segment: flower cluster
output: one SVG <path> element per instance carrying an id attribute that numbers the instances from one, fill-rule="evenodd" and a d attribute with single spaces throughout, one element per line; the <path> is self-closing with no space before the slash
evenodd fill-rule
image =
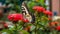
<path id="1" fill-rule="evenodd" d="M 27 26 L 29 27 L 24 28 L 24 30 L 29 31 L 31 27 L 32 26 Z"/>
<path id="2" fill-rule="evenodd" d="M 60 26 L 58 26 L 57 25 L 56 30 L 60 31 Z"/>
<path id="3" fill-rule="evenodd" d="M 34 6 L 33 9 L 38 12 L 42 12 L 46 9 L 45 8 L 38 6 Z"/>
<path id="4" fill-rule="evenodd" d="M 8 19 L 11 21 L 15 21 L 15 22 L 20 20 L 24 22 L 30 22 L 25 18 L 24 18 L 22 14 L 10 14 L 9 16 L 8 14 Z"/>
<path id="5" fill-rule="evenodd" d="M 52 18 L 48 18 L 48 20 L 52 20 Z"/>
<path id="6" fill-rule="evenodd" d="M 34 6 L 33 9 L 38 12 L 42 12 L 47 15 L 52 16 L 52 12 L 50 11 L 45 10 L 45 8 L 40 6 Z"/>
<path id="7" fill-rule="evenodd" d="M 24 18 L 22 21 L 26 23 L 29 22 L 28 19 Z"/>
<path id="8" fill-rule="evenodd" d="M 44 14 L 51 16 L 52 16 L 52 12 L 50 11 L 46 11 L 48 10 L 44 11 Z"/>
<path id="9" fill-rule="evenodd" d="M 22 20 L 23 19 L 23 15 L 21 14 L 10 14 L 8 17 L 9 20 L 11 21 L 15 21 Z"/>
<path id="10" fill-rule="evenodd" d="M 2 22 L 3 26 L 3 27 L 7 29 L 8 28 L 8 24 L 6 22 Z"/>
<path id="11" fill-rule="evenodd" d="M 50 25 L 52 26 L 60 24 L 57 22 L 51 22 Z"/>

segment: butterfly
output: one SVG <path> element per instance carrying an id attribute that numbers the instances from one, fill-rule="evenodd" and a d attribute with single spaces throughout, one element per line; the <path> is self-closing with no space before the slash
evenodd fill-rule
<path id="1" fill-rule="evenodd" d="M 30 12 L 28 7 L 26 3 L 24 2 L 26 1 L 24 1 L 21 6 L 22 10 L 22 14 L 23 14 L 25 18 L 29 20 L 29 22 L 34 23 L 35 22 L 35 18 L 34 14 L 33 14 Z"/>

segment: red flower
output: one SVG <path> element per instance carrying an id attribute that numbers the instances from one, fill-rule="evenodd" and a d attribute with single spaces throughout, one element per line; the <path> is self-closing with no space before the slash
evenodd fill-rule
<path id="1" fill-rule="evenodd" d="M 24 28 L 24 30 L 28 31 L 28 28 Z"/>
<path id="2" fill-rule="evenodd" d="M 31 27 L 32 26 L 28 26 L 29 31 Z"/>
<path id="3" fill-rule="evenodd" d="M 28 19 L 24 18 L 22 21 L 26 23 L 29 22 Z"/>
<path id="4" fill-rule="evenodd" d="M 51 22 L 50 24 L 51 26 L 58 25 L 60 23 L 58 22 Z"/>
<path id="5" fill-rule="evenodd" d="M 6 24 L 3 24 L 5 28 L 8 28 L 8 24 L 4 23 Z"/>
<path id="6" fill-rule="evenodd" d="M 52 18 L 48 18 L 48 20 L 52 20 Z"/>
<path id="7" fill-rule="evenodd" d="M 24 28 L 24 30 L 29 31 L 30 31 L 31 26 L 26 26 L 28 27 Z"/>
<path id="8" fill-rule="evenodd" d="M 57 25 L 56 30 L 60 31 L 60 26 L 58 26 Z"/>
<path id="9" fill-rule="evenodd" d="M 50 11 L 44 11 L 43 13 L 47 15 L 52 16 L 52 12 Z"/>
<path id="10" fill-rule="evenodd" d="M 23 19 L 23 15 L 21 14 L 10 14 L 9 16 L 8 14 L 8 19 L 11 21 L 15 21 L 22 20 Z"/>
<path id="11" fill-rule="evenodd" d="M 38 12 L 42 12 L 46 9 L 40 6 L 35 6 L 32 8 Z"/>

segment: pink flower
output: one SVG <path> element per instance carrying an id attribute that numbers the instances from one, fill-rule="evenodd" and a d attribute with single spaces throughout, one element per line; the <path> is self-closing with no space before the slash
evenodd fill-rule
<path id="1" fill-rule="evenodd" d="M 23 19 L 23 15 L 21 14 L 10 14 L 9 16 L 8 14 L 8 19 L 11 21 L 15 21 L 22 20 Z"/>
<path id="2" fill-rule="evenodd" d="M 33 9 L 38 12 L 42 12 L 46 9 L 40 6 L 34 6 Z"/>

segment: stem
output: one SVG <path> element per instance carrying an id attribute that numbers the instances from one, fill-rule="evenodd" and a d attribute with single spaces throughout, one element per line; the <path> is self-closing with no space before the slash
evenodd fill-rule
<path id="1" fill-rule="evenodd" d="M 13 34 L 17 34 L 17 24 L 15 24 L 16 28 L 15 26 L 15 33 Z"/>
<path id="2" fill-rule="evenodd" d="M 38 28 L 36 24 L 36 32 L 35 30 L 36 34 L 37 34 L 37 28 Z M 37 24 L 38 24 L 38 23 L 37 22 Z"/>
<path id="3" fill-rule="evenodd" d="M 18 34 L 17 25 L 17 23 L 13 23 L 15 24 L 15 29 L 13 34 Z"/>

